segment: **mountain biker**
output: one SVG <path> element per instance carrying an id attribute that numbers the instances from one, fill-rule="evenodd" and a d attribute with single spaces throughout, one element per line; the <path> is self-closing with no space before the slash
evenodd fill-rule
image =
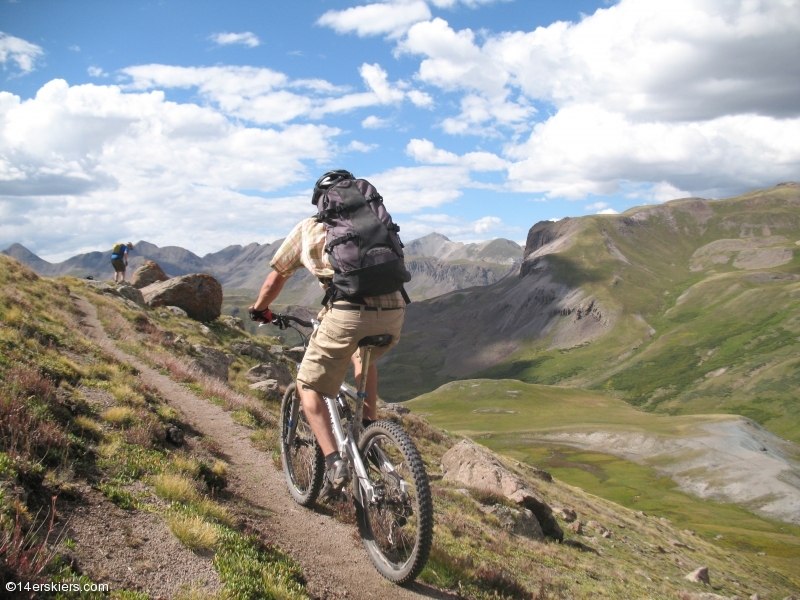
<path id="1" fill-rule="evenodd" d="M 128 252 L 134 248 L 133 243 L 129 242 L 126 244 L 118 243 L 113 247 L 111 257 L 111 263 L 114 269 L 114 281 L 116 282 L 120 281 L 124 282 L 128 263 Z"/>
<path id="2" fill-rule="evenodd" d="M 325 457 L 326 471 L 321 497 L 328 497 L 346 484 L 350 476 L 347 462 L 340 456 L 333 433 L 329 414 L 323 396 L 336 397 L 352 359 L 357 383 L 361 383 L 361 367 L 358 357 L 358 341 L 367 336 L 390 334 L 393 340 L 389 347 L 374 347 L 367 377 L 367 397 L 364 403 L 364 427 L 377 419 L 377 371 L 374 361 L 381 357 L 399 341 L 406 303 L 400 291 L 380 296 L 342 299 L 335 292 L 320 313 L 320 326 L 310 337 L 308 347 L 297 374 L 297 388 L 305 415 Z M 270 304 L 277 298 L 286 282 L 299 268 L 306 267 L 319 281 L 326 291 L 335 273 L 325 250 L 326 228 L 315 216 L 303 220 L 295 226 L 269 263 L 273 271 L 267 276 L 256 301 L 250 308 L 251 319 L 267 323 L 271 321 Z M 332 185 L 343 178 L 354 178 L 348 171 L 329 171 L 316 182 L 311 204 L 316 205 L 321 195 Z"/>

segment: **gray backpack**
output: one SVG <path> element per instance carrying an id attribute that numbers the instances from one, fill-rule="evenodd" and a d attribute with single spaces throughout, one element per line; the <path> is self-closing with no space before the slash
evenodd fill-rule
<path id="1" fill-rule="evenodd" d="M 317 220 L 325 225 L 327 233 L 325 249 L 335 273 L 323 303 L 339 299 L 363 303 L 363 298 L 393 293 L 400 290 L 406 303 L 410 301 L 402 285 L 412 279 L 404 264 L 403 246 L 398 235 L 399 229 L 384 206 L 381 196 L 372 184 L 363 179 L 341 178 L 333 182 L 315 197 L 318 210 Z"/>

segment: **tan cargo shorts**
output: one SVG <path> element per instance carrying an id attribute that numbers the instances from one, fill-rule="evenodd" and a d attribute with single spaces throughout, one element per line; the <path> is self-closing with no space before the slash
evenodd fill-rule
<path id="1" fill-rule="evenodd" d="M 358 343 L 363 337 L 386 334 L 390 334 L 394 339 L 389 347 L 373 348 L 370 360 L 373 363 L 398 343 L 405 313 L 405 308 L 389 310 L 340 310 L 335 307 L 326 313 L 319 327 L 310 337 L 308 346 L 297 375 L 298 385 L 303 385 L 325 396 L 332 397 L 336 396 L 345 377 L 352 357 L 358 348 Z"/>

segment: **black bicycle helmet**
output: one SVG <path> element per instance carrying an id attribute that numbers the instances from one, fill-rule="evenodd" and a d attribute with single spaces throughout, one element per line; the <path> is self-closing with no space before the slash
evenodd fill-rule
<path id="1" fill-rule="evenodd" d="M 325 191 L 337 182 L 344 179 L 356 179 L 349 171 L 341 169 L 327 172 L 319 178 L 315 184 L 312 199 L 312 204 L 316 206 L 318 204 L 319 198 L 323 195 Z"/>

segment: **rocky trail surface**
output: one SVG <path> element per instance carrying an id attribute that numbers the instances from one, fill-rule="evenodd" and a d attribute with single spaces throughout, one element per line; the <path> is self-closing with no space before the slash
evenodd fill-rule
<path id="1" fill-rule="evenodd" d="M 97 316 L 96 307 L 83 297 L 73 296 L 74 302 L 83 315 L 81 324 L 86 334 L 111 355 L 137 369 L 143 382 L 157 390 L 169 404 L 182 412 L 187 422 L 201 434 L 213 439 L 227 458 L 230 471 L 229 491 L 249 503 L 259 517 L 255 527 L 268 535 L 270 541 L 286 551 L 302 565 L 309 595 L 322 599 L 355 598 L 452 598 L 456 596 L 419 583 L 407 588 L 398 587 L 385 580 L 375 571 L 358 537 L 355 525 L 346 525 L 329 516 L 299 507 L 290 499 L 282 473 L 275 468 L 269 455 L 254 448 L 249 439 L 250 431 L 234 422 L 228 412 L 194 394 L 189 390 L 118 348 L 104 330 Z"/>

